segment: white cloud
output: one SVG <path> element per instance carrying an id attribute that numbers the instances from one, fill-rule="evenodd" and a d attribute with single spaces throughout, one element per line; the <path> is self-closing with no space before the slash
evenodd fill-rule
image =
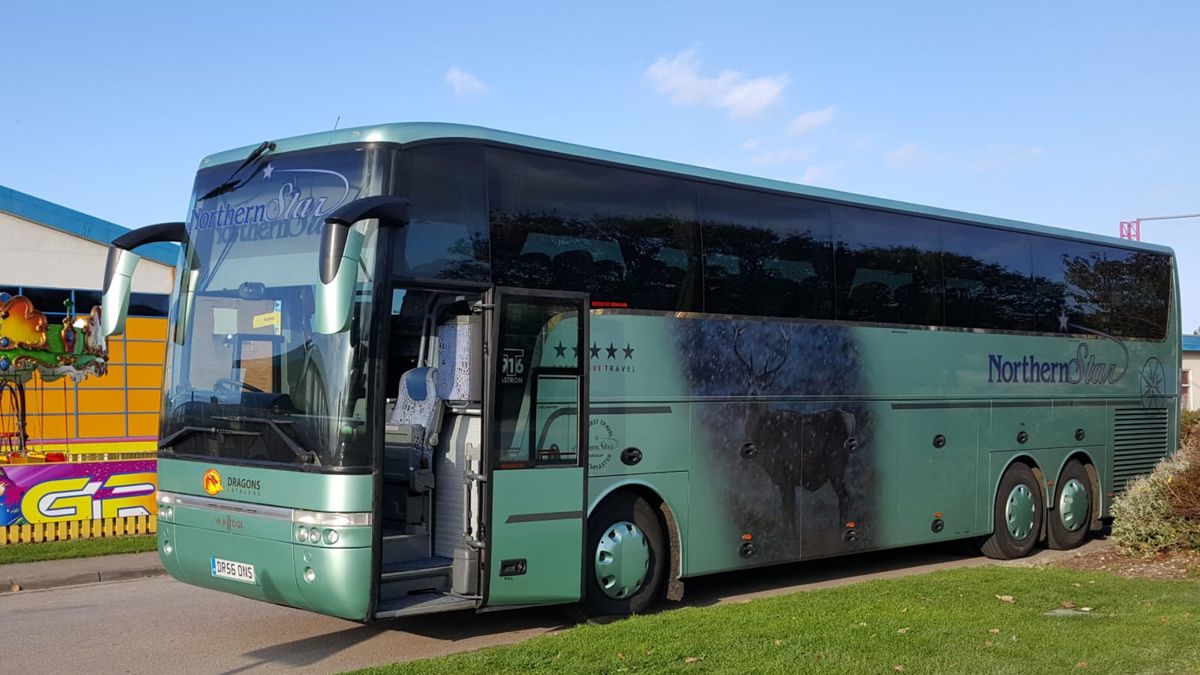
<path id="1" fill-rule="evenodd" d="M 455 66 L 450 68 L 445 75 L 445 80 L 452 88 L 456 95 L 461 96 L 484 93 L 490 90 L 484 83 L 475 76 Z"/>
<path id="2" fill-rule="evenodd" d="M 907 169 L 926 168 L 948 164 L 953 158 L 951 154 L 935 152 L 916 142 L 910 142 L 892 149 L 886 156 L 887 163 L 894 168 Z"/>
<path id="3" fill-rule="evenodd" d="M 754 116 L 774 104 L 779 98 L 789 79 L 784 75 L 749 78 L 737 71 L 725 70 L 716 75 L 706 76 L 700 73 L 700 62 L 696 55 L 696 49 L 691 49 L 669 57 L 660 57 L 644 72 L 644 77 L 653 84 L 658 93 L 668 96 L 673 103 L 680 105 L 702 105 L 723 108 L 734 118 Z"/>
<path id="4" fill-rule="evenodd" d="M 750 138 L 737 146 L 741 149 L 750 151 L 761 147 L 762 143 L 762 139 L 758 138 Z"/>
<path id="5" fill-rule="evenodd" d="M 833 118 L 836 109 L 832 106 L 819 110 L 809 111 L 802 114 L 793 119 L 788 125 L 787 132 L 789 136 L 797 136 L 816 128 L 829 123 Z"/>
<path id="6" fill-rule="evenodd" d="M 979 172 L 987 172 L 999 170 L 1012 165 L 1034 160 L 1044 155 L 1044 150 L 1039 146 L 1027 146 L 998 144 L 991 146 L 967 164 L 968 169 Z"/>

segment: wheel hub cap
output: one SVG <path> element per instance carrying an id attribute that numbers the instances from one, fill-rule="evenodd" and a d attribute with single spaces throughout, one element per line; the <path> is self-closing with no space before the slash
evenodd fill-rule
<path id="1" fill-rule="evenodd" d="M 610 526 L 601 537 L 595 552 L 594 569 L 597 582 L 604 593 L 609 597 L 615 599 L 625 599 L 637 593 L 643 585 L 649 570 L 650 552 L 645 536 L 636 525 L 627 521 L 621 521 Z"/>
<path id="2" fill-rule="evenodd" d="M 1032 491 L 1025 485 L 1017 485 L 1010 493 L 1006 501 L 1005 518 L 1008 530 L 1014 539 L 1021 541 L 1032 535 L 1036 522 L 1036 503 Z"/>
<path id="3" fill-rule="evenodd" d="M 1089 509 L 1089 497 L 1086 487 L 1081 481 L 1072 478 L 1063 485 L 1057 508 L 1062 525 L 1069 531 L 1076 531 L 1085 525 Z"/>

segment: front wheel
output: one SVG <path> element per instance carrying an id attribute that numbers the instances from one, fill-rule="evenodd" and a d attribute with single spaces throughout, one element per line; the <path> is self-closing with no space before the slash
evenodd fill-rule
<path id="1" fill-rule="evenodd" d="M 643 612 L 657 599 L 665 573 L 667 554 L 662 527 L 654 508 L 644 499 L 630 494 L 624 494 L 604 501 L 588 519 L 587 564 L 585 583 L 584 610 L 590 616 L 611 615 L 623 616 Z"/>
<path id="2" fill-rule="evenodd" d="M 1008 560 L 1027 556 L 1033 549 L 1040 537 L 1045 511 L 1040 484 L 1030 468 L 1026 464 L 1016 463 L 1008 468 L 1001 479 L 994 505 L 993 534 L 985 540 L 981 548 L 984 555 L 993 559 Z"/>
<path id="3" fill-rule="evenodd" d="M 1061 550 L 1073 549 L 1081 545 L 1086 539 L 1091 523 L 1094 501 L 1091 491 L 1091 481 L 1084 466 L 1074 459 L 1065 466 L 1057 484 L 1054 503 L 1054 511 L 1047 515 L 1047 540 L 1050 548 Z"/>

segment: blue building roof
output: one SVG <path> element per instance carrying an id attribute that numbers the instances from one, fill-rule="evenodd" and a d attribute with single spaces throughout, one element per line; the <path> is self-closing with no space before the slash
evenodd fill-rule
<path id="1" fill-rule="evenodd" d="M 84 238 L 106 246 L 115 238 L 130 230 L 124 227 L 38 198 L 0 185 L 0 211 L 76 236 Z M 136 252 L 142 256 L 170 266 L 175 266 L 178 253 L 178 245 L 169 243 L 155 243 L 139 248 Z"/>
<path id="2" fill-rule="evenodd" d="M 1184 335 L 1182 338 L 1182 351 L 1200 351 L 1200 335 Z"/>

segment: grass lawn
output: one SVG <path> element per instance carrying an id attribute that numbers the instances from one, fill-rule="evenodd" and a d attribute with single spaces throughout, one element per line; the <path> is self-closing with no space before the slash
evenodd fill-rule
<path id="1" fill-rule="evenodd" d="M 1070 672 L 1135 673 L 1200 672 L 1200 583 L 1193 581 L 1153 581 L 1122 578 L 1099 572 L 989 566 L 947 571 L 705 608 L 683 608 L 601 625 L 585 625 L 511 646 L 360 671 L 364 673 L 474 673 L 511 672 L 597 673 L 678 671 L 683 672 L 1017 673 Z M 1072 608 L 1073 616 L 1046 616 L 1046 611 Z"/>
<path id="2" fill-rule="evenodd" d="M 139 535 L 111 538 L 84 539 L 39 543 L 0 545 L 0 565 L 62 559 L 101 556 L 115 554 L 154 551 L 157 547 L 155 535 Z"/>

